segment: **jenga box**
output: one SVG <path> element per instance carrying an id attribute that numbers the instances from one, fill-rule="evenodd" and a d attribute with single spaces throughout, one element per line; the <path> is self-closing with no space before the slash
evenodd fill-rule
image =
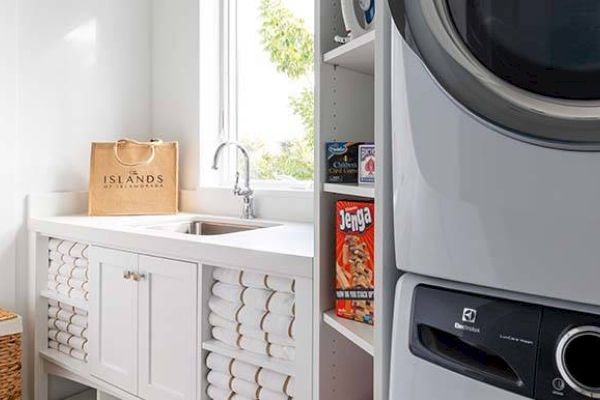
<path id="1" fill-rule="evenodd" d="M 337 213 L 336 220 L 337 224 L 336 241 L 336 311 L 338 316 L 370 324 L 374 323 L 374 206 L 373 202 L 338 201 L 336 209 Z"/>

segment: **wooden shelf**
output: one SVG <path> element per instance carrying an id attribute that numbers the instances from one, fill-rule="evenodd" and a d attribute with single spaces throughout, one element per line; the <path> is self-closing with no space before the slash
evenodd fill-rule
<path id="1" fill-rule="evenodd" d="M 57 293 L 50 290 L 44 290 L 39 294 L 44 298 L 53 300 L 87 311 L 89 310 L 89 306 L 88 302 L 81 300 L 71 298 Z"/>
<path id="2" fill-rule="evenodd" d="M 375 195 L 375 190 L 374 186 L 361 185 L 355 184 L 338 184 L 326 183 L 322 186 L 324 191 L 330 193 L 353 196 L 374 199 Z"/>
<path id="3" fill-rule="evenodd" d="M 295 376 L 294 362 L 290 361 L 276 359 L 265 355 L 257 354 L 236 348 L 222 343 L 214 339 L 206 341 L 202 345 L 202 349 L 230 357 L 268 369 L 289 375 Z"/>
<path id="4" fill-rule="evenodd" d="M 370 75 L 374 75 L 375 32 L 371 31 L 355 39 L 351 40 L 347 43 L 326 53 L 323 59 L 325 63 L 334 65 Z"/>
<path id="5" fill-rule="evenodd" d="M 331 310 L 323 313 L 323 319 L 325 323 L 337 331 L 342 335 L 372 356 L 374 355 L 374 326 L 338 317 L 335 312 L 335 310 Z"/>

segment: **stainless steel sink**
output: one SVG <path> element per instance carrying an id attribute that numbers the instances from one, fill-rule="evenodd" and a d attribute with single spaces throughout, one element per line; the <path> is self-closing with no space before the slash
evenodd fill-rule
<path id="1" fill-rule="evenodd" d="M 227 223 L 204 221 L 190 221 L 192 222 L 173 223 L 151 226 L 147 228 L 150 229 L 168 231 L 192 235 L 200 235 L 207 236 L 228 234 L 265 228 L 267 226 L 237 224 L 233 223 Z"/>

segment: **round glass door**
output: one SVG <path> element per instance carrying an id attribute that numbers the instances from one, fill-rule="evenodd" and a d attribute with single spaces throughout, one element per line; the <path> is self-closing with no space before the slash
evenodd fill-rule
<path id="1" fill-rule="evenodd" d="M 551 97 L 582 100 L 600 99 L 600 1 L 596 0 L 447 0 L 452 20 L 463 41 L 478 60 L 497 76 L 516 86 L 528 91 Z"/>
<path id="2" fill-rule="evenodd" d="M 388 0 L 398 30 L 439 84 L 458 104 L 489 123 L 504 135 L 538 145 L 573 150 L 600 151 L 600 0 Z"/>

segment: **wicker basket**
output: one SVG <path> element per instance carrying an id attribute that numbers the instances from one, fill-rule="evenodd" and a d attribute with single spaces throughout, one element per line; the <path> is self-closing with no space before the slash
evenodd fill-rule
<path id="1" fill-rule="evenodd" d="M 20 317 L 13 313 L 0 309 L 0 400 L 21 400 L 21 387 L 22 383 L 21 370 L 21 342 L 22 322 Z"/>

